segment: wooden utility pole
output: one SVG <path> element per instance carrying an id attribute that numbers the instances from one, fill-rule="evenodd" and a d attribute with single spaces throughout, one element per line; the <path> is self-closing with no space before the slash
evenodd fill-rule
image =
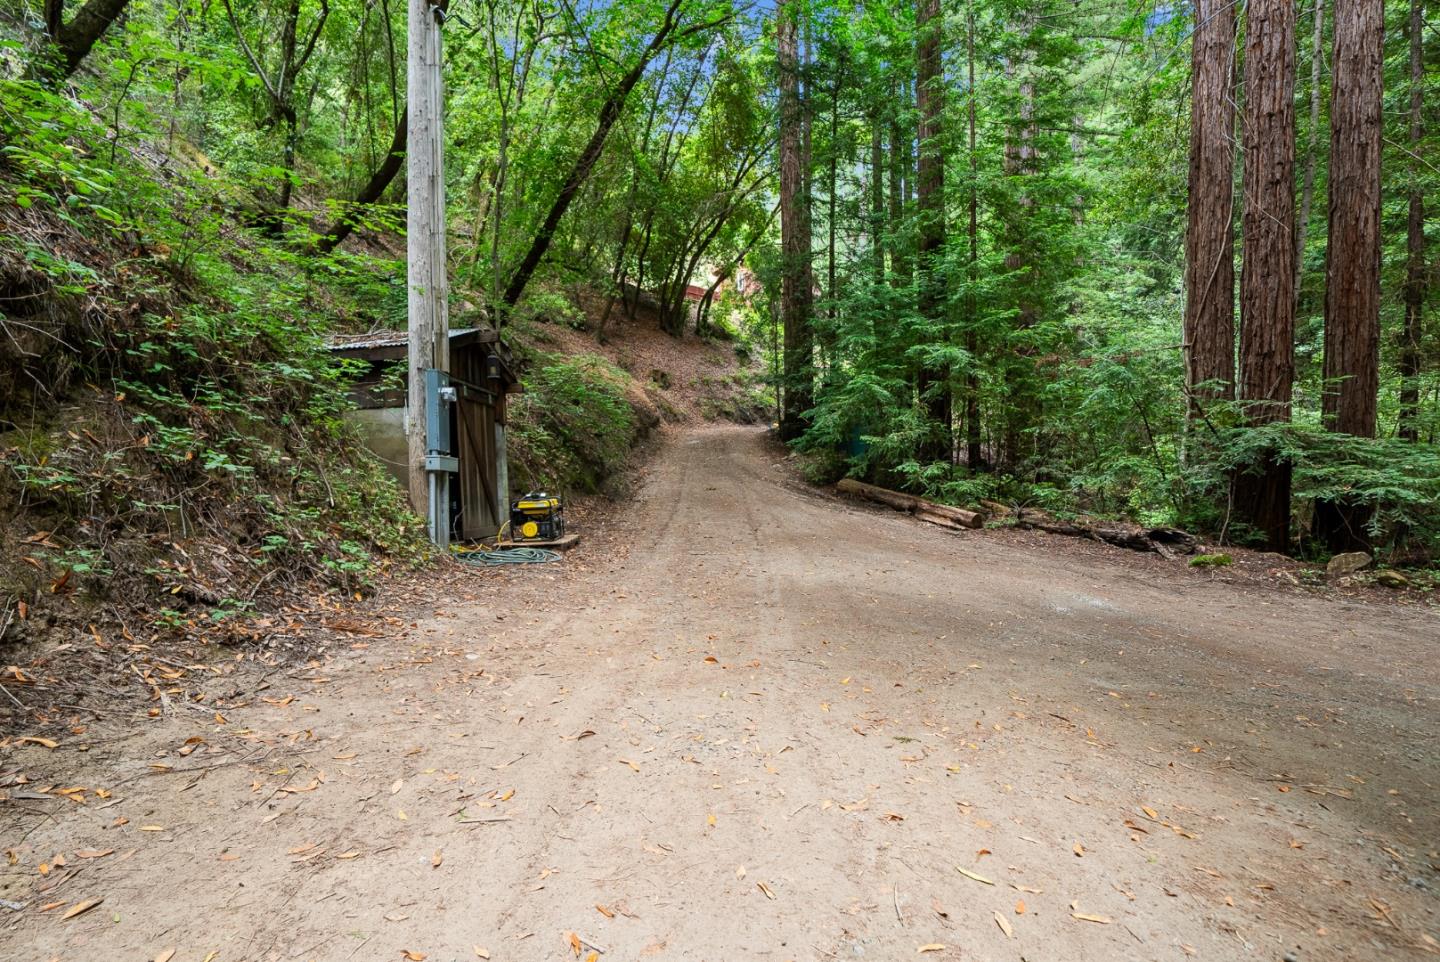
<path id="1" fill-rule="evenodd" d="M 407 258 L 409 350 L 407 429 L 411 505 L 422 517 L 429 514 L 429 481 L 425 467 L 427 451 L 425 369 L 449 370 L 448 293 L 443 148 L 442 22 L 444 5 L 433 0 L 408 0 Z"/>

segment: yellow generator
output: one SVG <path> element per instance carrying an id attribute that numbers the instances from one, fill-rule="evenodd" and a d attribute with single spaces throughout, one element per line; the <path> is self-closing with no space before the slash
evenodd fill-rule
<path id="1" fill-rule="evenodd" d="M 512 502 L 510 518 L 511 536 L 514 541 L 555 541 L 563 537 L 565 528 L 562 506 L 560 500 L 542 491 L 529 493 L 519 499 Z"/>

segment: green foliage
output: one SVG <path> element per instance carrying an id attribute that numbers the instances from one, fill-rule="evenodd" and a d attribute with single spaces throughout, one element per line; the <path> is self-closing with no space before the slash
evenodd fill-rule
<path id="1" fill-rule="evenodd" d="M 243 595 L 269 580 L 275 587 L 315 575 L 348 591 L 364 586 L 383 558 L 416 558 L 419 526 L 378 464 L 364 454 L 342 418 L 348 406 L 342 372 L 330 363 L 322 341 L 338 317 L 394 296 L 385 270 L 361 258 L 299 259 L 289 248 L 235 234 L 215 186 L 189 164 L 162 173 L 119 143 L 146 124 L 139 107 L 113 89 L 122 126 L 105 125 L 86 105 L 26 80 L 0 80 L 0 214 L 10 228 L 0 240 L 0 284 L 7 299 L 20 292 L 23 306 L 0 319 L 6 337 L 0 350 L 0 427 L 26 425 L 0 434 L 0 496 L 6 524 L 23 512 L 25 529 L 47 532 L 31 566 L 17 566 L 0 580 L 0 592 L 34 597 L 52 582 L 92 599 L 117 598 L 139 604 L 149 591 L 206 605 L 217 622 L 249 608 L 250 600 L 209 602 L 214 582 Z M 166 64 L 140 15 L 116 42 L 129 52 L 102 62 L 101 87 L 144 62 Z M 320 294 L 312 270 L 333 285 Z"/>
<path id="2" fill-rule="evenodd" d="M 619 472 L 636 437 L 638 420 L 626 395 L 633 385 L 628 374 L 599 356 L 582 354 L 571 357 L 539 354 L 526 373 L 526 392 L 512 399 L 509 409 L 508 443 L 514 487 L 556 493 L 597 491 L 606 479 Z"/>
<path id="3" fill-rule="evenodd" d="M 1212 568 L 1229 566 L 1233 564 L 1233 557 L 1226 553 L 1199 554 L 1189 560 L 1189 566 L 1195 568 Z"/>

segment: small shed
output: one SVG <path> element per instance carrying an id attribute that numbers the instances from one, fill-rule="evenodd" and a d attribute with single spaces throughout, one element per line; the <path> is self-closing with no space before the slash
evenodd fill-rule
<path id="1" fill-rule="evenodd" d="M 459 466 L 450 484 L 452 540 L 488 539 L 495 536 L 508 516 L 508 474 L 505 461 L 506 396 L 521 392 L 512 355 L 495 330 L 484 326 L 451 331 L 449 384 L 456 395 L 442 416 Z M 407 377 L 408 337 L 404 331 L 333 338 L 328 347 L 334 357 L 365 363 L 350 388 L 355 407 L 348 417 L 359 429 L 367 448 L 384 463 L 404 490 L 409 484 L 407 433 Z"/>

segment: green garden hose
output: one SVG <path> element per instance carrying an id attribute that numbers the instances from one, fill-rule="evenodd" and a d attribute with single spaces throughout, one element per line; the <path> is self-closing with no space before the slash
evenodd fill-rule
<path id="1" fill-rule="evenodd" d="M 541 548 L 515 547 L 502 550 L 480 550 L 455 552 L 458 560 L 467 563 L 488 566 L 495 566 L 511 564 L 523 564 L 546 563 L 558 560 L 563 556 L 558 552 Z"/>

